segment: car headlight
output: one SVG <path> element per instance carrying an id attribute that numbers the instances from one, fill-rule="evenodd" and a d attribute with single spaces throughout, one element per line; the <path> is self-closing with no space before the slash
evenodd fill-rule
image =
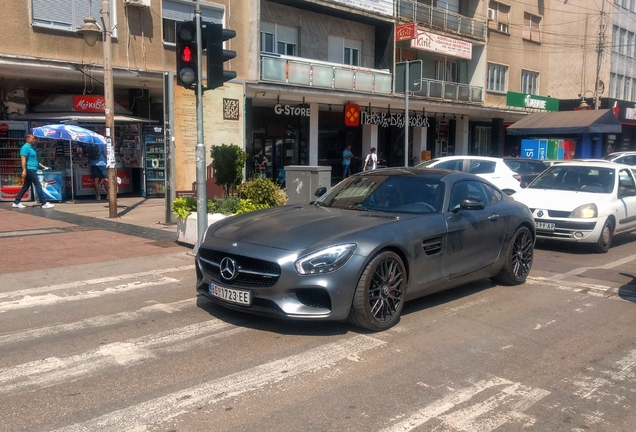
<path id="1" fill-rule="evenodd" d="M 586 204 L 576 208 L 570 215 L 571 218 L 596 218 L 598 215 L 597 206 L 594 204 Z"/>
<path id="2" fill-rule="evenodd" d="M 323 249 L 301 258 L 295 262 L 295 266 L 299 274 L 303 275 L 308 274 L 328 273 L 336 270 L 344 265 L 353 254 L 358 246 L 354 243 L 333 246 Z"/>

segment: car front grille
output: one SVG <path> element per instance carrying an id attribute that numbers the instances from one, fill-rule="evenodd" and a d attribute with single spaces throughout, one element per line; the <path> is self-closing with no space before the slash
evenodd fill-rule
<path id="1" fill-rule="evenodd" d="M 549 217 L 562 218 L 567 218 L 571 215 L 571 211 L 563 211 L 551 210 L 547 210 L 548 214 Z M 532 208 L 530 209 L 533 214 L 536 209 Z"/>
<path id="2" fill-rule="evenodd" d="M 200 248 L 198 256 L 201 269 L 211 280 L 228 287 L 257 288 L 262 287 L 264 288 L 274 286 L 279 279 L 281 271 L 280 266 L 276 263 L 258 259 L 208 249 Z M 223 278 L 220 271 L 220 263 L 225 258 L 230 258 L 236 263 L 238 274 L 233 280 L 229 281 Z"/>

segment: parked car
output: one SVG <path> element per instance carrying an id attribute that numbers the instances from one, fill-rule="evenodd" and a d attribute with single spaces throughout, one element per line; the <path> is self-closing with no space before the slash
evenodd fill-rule
<path id="1" fill-rule="evenodd" d="M 513 195 L 514 199 L 527 205 L 534 215 L 538 238 L 591 244 L 596 252 L 603 253 L 609 250 L 614 235 L 630 232 L 636 229 L 636 171 L 629 166 L 605 161 L 572 161 L 572 162 L 553 165 L 537 177 L 528 187 Z"/>
<path id="2" fill-rule="evenodd" d="M 604 157 L 605 160 L 632 166 L 636 166 L 636 151 L 623 151 L 619 152 L 615 152 L 611 153 Z"/>
<path id="3" fill-rule="evenodd" d="M 234 216 L 212 224 L 204 234 L 196 258 L 196 288 L 198 293 L 225 307 L 244 312 L 298 320 L 348 320 L 358 326 L 375 331 L 386 330 L 397 323 L 405 301 L 480 279 L 491 278 L 505 284 L 515 285 L 524 283 L 532 266 L 535 235 L 534 221 L 528 208 L 509 197 L 479 177 L 465 173 L 434 169 L 426 170 L 402 167 L 377 170 L 355 174 L 339 183 L 311 204 L 277 207 Z"/>
<path id="4" fill-rule="evenodd" d="M 502 158 L 480 156 L 460 155 L 458 156 L 448 156 L 436 158 L 417 165 L 418 168 L 427 168 L 450 169 L 475 174 L 489 181 L 509 195 L 521 190 L 521 185 L 522 177 L 509 168 Z"/>
<path id="5" fill-rule="evenodd" d="M 542 160 L 525 158 L 515 157 L 504 157 L 503 160 L 506 165 L 514 172 L 521 176 L 521 181 L 520 186 L 524 188 L 550 165 Z"/>

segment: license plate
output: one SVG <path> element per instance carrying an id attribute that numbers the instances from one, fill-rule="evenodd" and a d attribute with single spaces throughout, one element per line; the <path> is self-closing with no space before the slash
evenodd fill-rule
<path id="1" fill-rule="evenodd" d="M 210 295 L 214 297 L 219 298 L 226 301 L 238 304 L 249 306 L 251 305 L 251 291 L 245 290 L 240 290 L 222 287 L 219 286 L 212 283 L 210 283 L 209 290 Z"/>
<path id="2" fill-rule="evenodd" d="M 555 223 L 535 222 L 535 225 L 536 229 L 540 229 L 554 231 L 555 229 Z"/>

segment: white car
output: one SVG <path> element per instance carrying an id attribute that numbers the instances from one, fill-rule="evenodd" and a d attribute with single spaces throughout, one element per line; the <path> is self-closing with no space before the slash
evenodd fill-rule
<path id="1" fill-rule="evenodd" d="M 636 164 L 636 151 L 623 151 L 619 152 L 613 152 L 603 158 L 606 160 L 626 165 L 635 166 Z"/>
<path id="2" fill-rule="evenodd" d="M 521 190 L 522 177 L 511 169 L 502 158 L 480 156 L 460 155 L 458 156 L 449 156 L 436 158 L 417 165 L 418 168 L 432 168 L 447 169 L 472 173 L 489 181 L 505 193 L 510 195 Z"/>
<path id="3" fill-rule="evenodd" d="M 533 214 L 538 238 L 591 244 L 596 252 L 603 253 L 609 250 L 614 235 L 630 232 L 636 230 L 636 171 L 629 166 L 610 162 L 589 162 L 573 162 L 554 165 L 542 173 L 523 190 L 513 195 L 514 199 L 527 205 Z"/>

